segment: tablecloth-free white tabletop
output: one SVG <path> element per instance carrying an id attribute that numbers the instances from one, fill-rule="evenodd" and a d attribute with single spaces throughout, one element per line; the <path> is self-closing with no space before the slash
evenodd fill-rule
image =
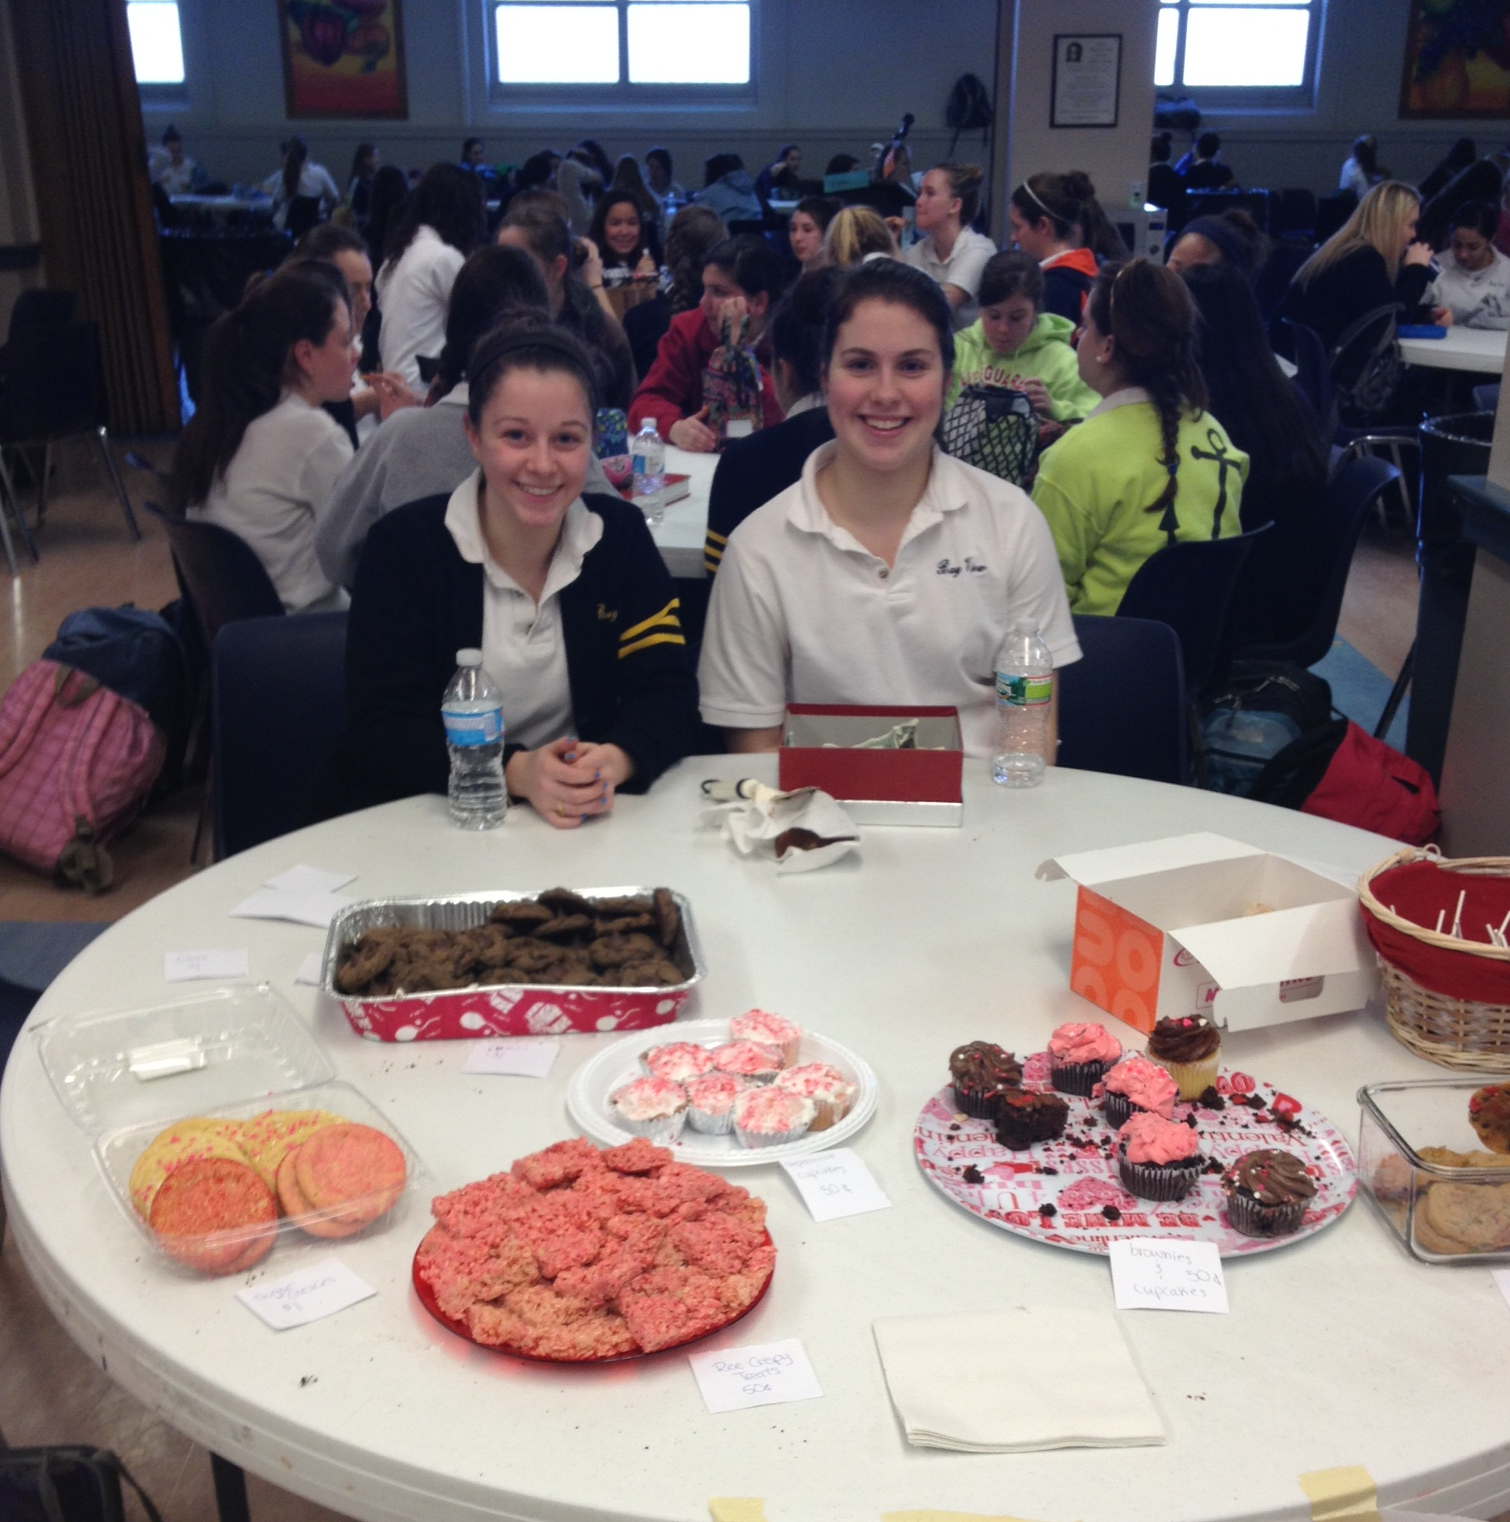
<path id="1" fill-rule="evenodd" d="M 1422 367 L 1463 371 L 1499 376 L 1504 367 L 1507 335 L 1505 331 L 1500 331 L 1452 326 L 1438 339 L 1400 338 L 1401 357 L 1408 363 Z"/>

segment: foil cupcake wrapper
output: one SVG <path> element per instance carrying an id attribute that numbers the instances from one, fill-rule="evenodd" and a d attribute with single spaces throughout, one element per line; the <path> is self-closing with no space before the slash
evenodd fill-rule
<path id="1" fill-rule="evenodd" d="M 1240 1192 L 1231 1192 L 1227 1198 L 1228 1215 L 1233 1228 L 1247 1236 L 1267 1238 L 1291 1234 L 1300 1228 L 1306 1207 L 1306 1201 L 1266 1204 Z"/>
<path id="2" fill-rule="evenodd" d="M 694 1105 L 689 1108 L 687 1122 L 691 1129 L 703 1134 L 714 1135 L 728 1135 L 733 1131 L 734 1126 L 732 1106 L 721 1113 L 708 1112 Z"/>
<path id="3" fill-rule="evenodd" d="M 755 1149 L 773 1147 L 797 1140 L 808 1133 L 810 1126 L 804 1125 L 777 1133 L 763 1133 L 745 1130 L 734 1123 L 734 1132 L 740 1144 L 746 1148 Z"/>
<path id="4" fill-rule="evenodd" d="M 654 1117 L 646 1120 L 631 1120 L 611 1106 L 616 1125 L 635 1136 L 644 1138 L 659 1146 L 670 1146 L 678 1140 L 689 1118 L 688 1108 L 684 1107 L 671 1116 Z"/>
<path id="5" fill-rule="evenodd" d="M 1091 1097 L 1095 1084 L 1099 1083 L 1109 1069 L 1110 1063 L 1099 1062 L 1058 1065 L 1051 1065 L 1051 1084 L 1056 1091 L 1081 1097 Z"/>

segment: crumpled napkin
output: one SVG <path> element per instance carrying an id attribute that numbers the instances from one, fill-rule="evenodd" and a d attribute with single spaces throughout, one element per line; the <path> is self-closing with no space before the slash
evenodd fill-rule
<path id="1" fill-rule="evenodd" d="M 702 823 L 719 829 L 742 856 L 760 855 L 775 860 L 779 874 L 811 871 L 834 863 L 856 849 L 860 840 L 855 824 L 830 794 L 811 786 L 784 793 L 750 778 L 734 782 L 719 780 L 704 781 L 702 791 L 714 805 L 704 810 Z"/>

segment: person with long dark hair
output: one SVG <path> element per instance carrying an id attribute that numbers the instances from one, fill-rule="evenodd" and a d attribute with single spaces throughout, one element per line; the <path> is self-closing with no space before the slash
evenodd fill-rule
<path id="1" fill-rule="evenodd" d="M 1128 254 L 1099 204 L 1090 177 L 1078 170 L 1062 174 L 1043 172 L 1030 176 L 1010 194 L 1008 208 L 1009 227 L 1016 247 L 1038 259 L 1045 276 L 1044 310 L 1079 323 L 1091 285 L 1103 259 L 1124 259 Z"/>
<path id="2" fill-rule="evenodd" d="M 319 203 L 317 221 L 326 218 L 340 200 L 340 192 L 326 167 L 309 159 L 308 144 L 302 135 L 295 135 L 281 145 L 282 167 L 265 181 L 261 188 L 273 201 L 273 223 L 280 231 L 285 227 L 291 202 L 296 198 L 316 199 Z"/>
<path id="3" fill-rule="evenodd" d="M 672 582 L 640 511 L 617 496 L 585 493 L 596 403 L 594 361 L 579 340 L 538 311 L 513 318 L 478 340 L 465 363 L 469 389 L 464 428 L 477 467 L 454 489 L 399 508 L 372 526 L 358 565 L 346 645 L 348 723 L 323 789 L 325 808 L 337 811 L 448 788 L 448 755 L 439 708 L 460 647 L 481 649 L 484 667 L 503 696 L 506 786 L 553 826 L 567 829 L 612 810 L 617 791 L 642 791 L 689 750 L 696 732 L 696 690 Z"/>
<path id="4" fill-rule="evenodd" d="M 1510 262 L 1492 243 L 1498 226 L 1498 208 L 1489 202 L 1471 202 L 1461 206 L 1451 218 L 1449 248 L 1439 256 L 1440 272 L 1425 293 L 1425 301 L 1449 315 L 1451 322 L 1464 327 L 1500 330 L 1510 329 Z"/>
<path id="5" fill-rule="evenodd" d="M 878 260 L 842 275 L 825 326 L 820 359 L 824 397 L 835 437 L 807 456 L 799 481 L 750 515 L 730 534 L 714 581 L 699 670 L 704 721 L 723 728 L 734 751 L 776 750 L 788 703 L 949 704 L 958 709 L 967 755 L 989 756 L 994 738 L 996 658 L 1018 619 L 1034 620 L 1059 667 L 1080 657 L 1052 539 L 1042 517 L 1022 490 L 942 453 L 934 441 L 953 360 L 952 311 L 938 284 L 922 272 L 894 260 Z"/>
<path id="6" fill-rule="evenodd" d="M 697 307 L 702 299 L 702 263 L 706 254 L 727 236 L 722 220 L 709 208 L 693 205 L 682 207 L 672 218 L 665 245 L 666 288 L 627 311 L 622 325 L 633 354 L 636 373 L 647 376 L 654 365 L 660 341 L 674 316 Z"/>
<path id="7" fill-rule="evenodd" d="M 1390 177 L 1390 173 L 1378 164 L 1378 141 L 1373 134 L 1362 134 L 1353 141 L 1350 157 L 1343 164 L 1339 178 L 1339 192 L 1352 191 L 1360 201 L 1374 185 Z"/>
<path id="8" fill-rule="evenodd" d="M 1178 274 L 1194 266 L 1229 263 L 1251 282 L 1256 278 L 1268 255 L 1268 240 L 1249 213 L 1238 207 L 1215 215 L 1197 217 L 1188 222 L 1170 246 L 1166 264 Z"/>
<path id="9" fill-rule="evenodd" d="M 389 226 L 409 193 L 407 179 L 403 171 L 395 165 L 381 165 L 374 173 L 368 205 L 367 221 L 363 230 L 367 241 L 369 258 L 374 270 L 381 269 Z"/>
<path id="10" fill-rule="evenodd" d="M 674 166 L 672 156 L 666 148 L 658 146 L 646 150 L 645 165 L 648 188 L 659 204 L 663 216 L 674 215 L 676 208 L 686 205 L 688 197 L 685 188 L 674 180 Z"/>
<path id="11" fill-rule="evenodd" d="M 1207 410 L 1207 391 L 1196 354 L 1196 306 L 1180 277 L 1146 258 L 1105 266 L 1092 286 L 1076 357 L 1082 379 L 1103 398 L 1082 424 L 1071 429 L 1042 455 L 1032 494 L 1051 528 L 1071 606 L 1077 614 L 1114 615 L 1134 574 L 1153 553 L 1177 540 L 1216 539 L 1241 533 L 1240 507 L 1248 460 Z"/>
<path id="12" fill-rule="evenodd" d="M 349 396 L 354 369 L 351 314 L 342 278 L 333 265 L 309 264 L 282 270 L 258 282 L 236 308 L 217 319 L 204 339 L 199 406 L 179 439 L 172 474 L 172 494 L 178 509 L 235 532 L 257 553 L 288 613 L 344 607 L 345 595 L 322 571 L 314 546 L 316 523 L 354 449 L 345 432 L 321 407 Z"/>
<path id="13" fill-rule="evenodd" d="M 379 154 L 375 145 L 364 142 L 358 144 L 353 156 L 346 198 L 357 227 L 365 231 L 370 210 L 373 181 L 379 167 Z"/>
<path id="14" fill-rule="evenodd" d="M 905 262 L 922 269 L 940 284 L 955 313 L 955 328 L 967 327 L 980 314 L 976 298 L 982 269 L 997 250 L 992 240 L 971 227 L 978 210 L 983 177 L 978 166 L 947 163 L 935 166 L 924 175 L 915 204 L 916 227 L 921 237 L 904 252 Z"/>
<path id="15" fill-rule="evenodd" d="M 421 356 L 436 358 L 442 345 L 450 287 L 467 256 L 484 237 L 484 204 L 479 178 L 457 165 L 437 164 L 428 169 L 391 223 L 382 265 L 375 281 L 382 317 L 380 348 L 384 370 L 399 374 L 412 389 L 422 392 L 425 388 L 418 361 Z"/>
<path id="16" fill-rule="evenodd" d="M 762 169 L 756 177 L 756 191 L 763 203 L 769 204 L 772 198 L 799 191 L 800 185 L 800 173 L 802 154 L 801 147 L 793 142 L 782 146 L 775 161 Z"/>
<path id="17" fill-rule="evenodd" d="M 604 294 L 610 314 L 622 322 L 627 310 L 654 296 L 660 280 L 659 253 L 634 191 L 610 190 L 598 199 L 588 235 L 599 255 Z"/>
<path id="18" fill-rule="evenodd" d="M 821 267 L 825 260 L 824 239 L 828 226 L 840 209 L 840 203 L 835 199 L 817 194 L 800 199 L 792 213 L 788 227 L 788 242 L 793 256 L 804 272 L 811 272 Z"/>

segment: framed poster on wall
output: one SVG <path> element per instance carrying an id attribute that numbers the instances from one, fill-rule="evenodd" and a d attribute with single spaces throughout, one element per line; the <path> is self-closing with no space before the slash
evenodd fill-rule
<path id="1" fill-rule="evenodd" d="M 1437 119 L 1459 117 L 1510 118 L 1510 0 L 1410 0 L 1399 115 L 1406 119 Z"/>
<path id="2" fill-rule="evenodd" d="M 408 116 L 400 0 L 278 0 L 287 115 L 291 118 L 404 118 Z"/>
<path id="3" fill-rule="evenodd" d="M 1120 69 L 1123 34 L 1073 35 L 1055 34 L 1050 127 L 1116 127 L 1118 120 Z"/>

